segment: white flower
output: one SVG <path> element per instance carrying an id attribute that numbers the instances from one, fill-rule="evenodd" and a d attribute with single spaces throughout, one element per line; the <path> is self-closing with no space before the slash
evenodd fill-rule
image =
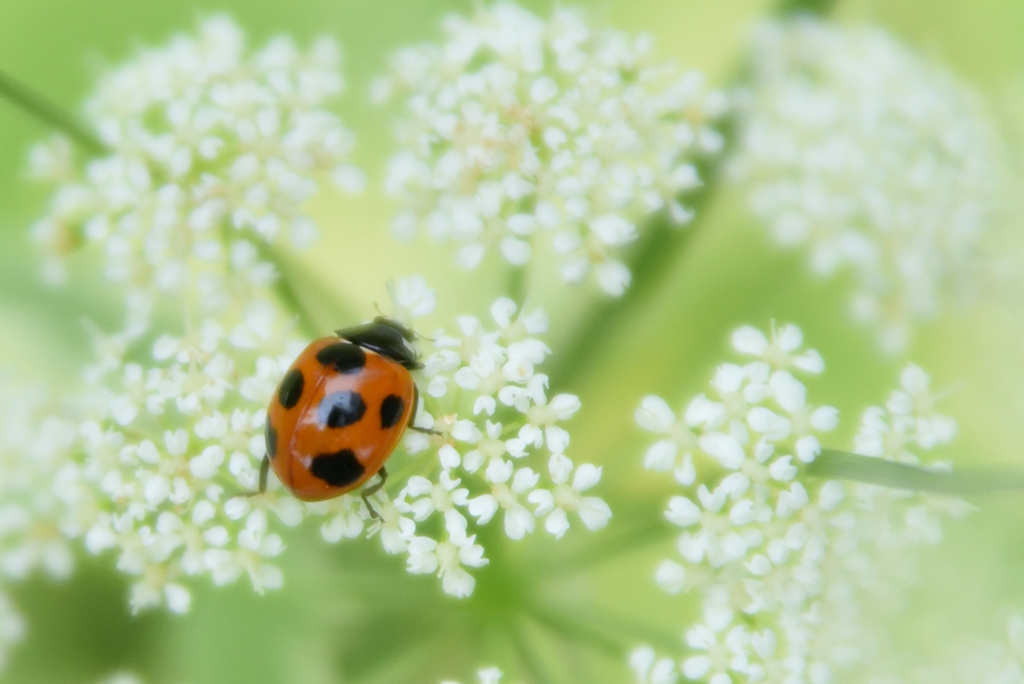
<path id="1" fill-rule="evenodd" d="M 321 535 L 327 543 L 336 543 L 343 539 L 351 539 L 360 536 L 364 530 L 366 511 L 362 501 L 355 497 L 345 497 L 336 503 L 332 502 L 330 513 L 323 511 L 329 518 L 320 528 Z M 389 501 L 379 507 L 379 512 L 384 523 L 380 529 L 382 544 L 388 553 L 394 553 L 393 548 L 398 547 L 399 551 L 404 550 L 404 542 L 400 539 L 395 539 L 394 533 L 411 532 L 415 530 L 415 524 L 410 531 L 407 523 L 402 524 L 404 519 L 399 515 L 393 502 Z M 316 506 L 324 506 L 324 504 L 317 504 L 306 507 L 312 509 Z M 279 503 L 291 500 L 283 497 Z"/>
<path id="2" fill-rule="evenodd" d="M 954 420 L 935 412 L 935 405 L 941 397 L 929 391 L 930 378 L 927 373 L 917 366 L 909 364 L 900 375 L 901 390 L 894 391 L 886 405 L 887 409 L 895 415 L 910 417 L 914 422 L 914 440 L 919 448 L 928 449 L 950 442 L 956 435 L 957 428 Z"/>
<path id="3" fill-rule="evenodd" d="M 675 684 L 678 680 L 678 673 L 673 660 L 668 657 L 657 658 L 655 651 L 649 646 L 635 648 L 630 654 L 629 661 L 639 684 Z"/>
<path id="4" fill-rule="evenodd" d="M 570 419 L 579 409 L 581 405 L 577 396 L 569 394 L 558 394 L 548 402 L 545 391 L 548 380 L 545 375 L 535 375 L 529 378 L 525 393 L 516 393 L 514 401 L 517 407 L 526 414 L 527 424 L 520 429 L 518 437 L 525 443 L 531 443 L 535 448 L 546 444 L 549 450 L 555 453 L 563 453 L 569 445 L 569 433 L 564 429 L 554 423 Z"/>
<path id="5" fill-rule="evenodd" d="M 716 568 L 743 558 L 749 549 L 760 545 L 764 535 L 755 528 L 746 527 L 764 510 L 757 511 L 749 499 L 743 499 L 723 511 L 727 498 L 733 493 L 728 483 L 723 483 L 711 491 L 704 485 L 699 485 L 697 493 L 700 506 L 683 496 L 673 497 L 665 514 L 666 518 L 675 525 L 686 528 L 697 524 L 697 528 L 694 532 L 686 531 L 679 539 L 678 549 L 682 557 L 691 563 L 698 564 L 706 560 L 711 567 Z"/>
<path id="6" fill-rule="evenodd" d="M 339 47 L 330 40 L 320 39 L 304 54 L 287 37 L 278 37 L 250 55 L 240 28 L 224 15 L 203 20 L 196 36 L 178 36 L 165 47 L 141 49 L 131 61 L 105 74 L 87 105 L 88 121 L 111 151 L 89 161 L 79 173 L 71 172 L 63 142 L 34 152 L 36 173 L 59 183 L 48 214 L 36 223 L 32 234 L 47 256 L 46 274 L 59 277 L 63 260 L 80 243 L 100 245 L 106 278 L 123 286 L 128 298 L 141 296 L 150 301 L 156 294 L 185 295 L 206 315 L 237 301 L 246 301 L 278 277 L 262 248 L 287 236 L 293 245 L 303 249 L 316 237 L 316 227 L 304 210 L 324 171 L 351 186 L 359 173 L 347 164 L 354 137 L 323 105 L 342 90 Z"/>
<path id="7" fill-rule="evenodd" d="M 785 370 L 792 366 L 807 373 L 820 374 L 824 369 L 824 362 L 819 352 L 813 348 L 796 353 L 803 344 L 802 330 L 792 324 L 786 324 L 777 329 L 773 322 L 770 340 L 759 330 L 751 326 L 743 326 L 735 331 L 731 337 L 732 346 L 737 352 L 757 357 L 775 368 Z"/>
<path id="8" fill-rule="evenodd" d="M 681 670 L 688 679 L 706 681 L 710 684 L 730 684 L 733 680 L 731 673 L 741 673 L 746 670 L 750 639 L 750 635 L 746 627 L 741 624 L 732 626 L 733 616 L 732 611 L 719 609 L 706 609 L 705 614 L 705 623 L 699 623 L 686 631 L 686 643 L 698 653 L 686 658 L 681 662 Z"/>
<path id="9" fill-rule="evenodd" d="M 978 94 L 879 29 L 838 27 L 808 17 L 763 25 L 754 37 L 751 89 L 740 116 L 740 143 L 733 169 L 747 182 L 751 208 L 782 245 L 806 247 L 812 270 L 827 277 L 844 268 L 853 271 L 855 283 L 850 305 L 856 317 L 877 324 L 880 345 L 891 353 L 905 348 L 918 321 L 933 318 L 950 302 L 970 296 L 977 275 L 985 275 L 984 241 L 996 218 L 1002 171 L 1002 144 Z"/>
<path id="10" fill-rule="evenodd" d="M 484 476 L 492 485 L 491 493 L 481 495 L 469 501 L 468 510 L 477 520 L 478 524 L 486 524 L 499 509 L 504 509 L 504 529 L 507 537 L 518 540 L 535 530 L 535 516 L 519 501 L 520 497 L 529 492 L 537 485 L 540 476 L 528 467 L 515 470 L 511 461 L 496 458 L 491 461 Z"/>
<path id="11" fill-rule="evenodd" d="M 657 471 L 672 470 L 679 484 L 688 485 L 695 483 L 698 464 L 709 457 L 725 468 L 736 472 L 742 491 L 753 484 L 758 489 L 754 500 L 761 504 L 772 495 L 762 488 L 770 480 L 786 481 L 796 476 L 793 461 L 810 462 L 821 448 L 816 434 L 835 429 L 839 413 L 832 407 L 814 407 L 807 404 L 805 387 L 789 370 L 819 374 L 824 366 L 820 354 L 814 349 L 801 350 L 802 334 L 796 326 L 784 325 L 769 338 L 749 325 L 738 329 L 732 336 L 733 347 L 742 353 L 757 356 L 757 360 L 742 366 L 732 363 L 721 364 L 714 374 L 710 395 L 700 394 L 688 403 L 682 417 L 677 417 L 664 399 L 651 395 L 643 399 L 634 416 L 640 426 L 665 437 L 650 446 L 645 454 L 644 467 Z"/>
<path id="12" fill-rule="evenodd" d="M 76 437 L 76 426 L 62 414 L 63 393 L 73 390 L 74 382 L 62 385 L 60 394 L 37 382 L 23 380 L 7 369 L 0 369 L 0 671 L 5 667 L 9 648 L 22 639 L 27 629 L 24 619 L 8 595 L 8 584 L 26 579 L 33 573 L 41 571 L 52 579 L 66 579 L 74 569 L 74 552 L 64 533 L 83 523 L 88 517 L 91 499 L 69 480 L 70 463 Z"/>
<path id="13" fill-rule="evenodd" d="M 393 304 L 392 318 L 408 326 L 412 326 L 414 319 L 432 313 L 436 306 L 436 293 L 429 288 L 424 278 L 420 276 L 413 276 L 388 283 L 388 291 Z"/>
<path id="14" fill-rule="evenodd" d="M 466 507 L 468 503 L 468 488 L 457 488 L 461 480 L 451 477 L 448 470 L 442 470 L 437 483 L 432 482 L 426 478 L 417 476 L 410 477 L 395 503 L 399 511 L 411 514 L 416 522 L 421 522 L 435 512 L 442 513 L 450 532 L 453 528 L 466 529 L 466 520 L 457 507 Z"/>
<path id="15" fill-rule="evenodd" d="M 918 366 L 908 365 L 901 375 L 901 388 L 892 393 L 885 407 L 870 407 L 865 413 L 855 443 L 855 450 L 866 455 L 883 457 L 903 462 L 918 463 L 921 459 L 913 452 L 927 450 L 950 442 L 955 438 L 957 429 L 956 421 L 939 413 L 934 409 L 939 397 L 929 392 L 930 377 Z"/>
<path id="16" fill-rule="evenodd" d="M 820 436 L 839 427 L 839 413 L 834 407 L 811 405 L 798 373 L 821 373 L 825 365 L 818 352 L 802 349 L 802 332 L 786 324 L 768 336 L 747 325 L 732 334 L 735 351 L 757 358 L 744 366 L 726 362 L 716 370 L 708 392 L 692 400 L 681 420 L 660 397 L 646 396 L 634 414 L 638 424 L 662 438 L 648 449 L 644 465 L 661 473 L 676 468 L 677 453 L 685 448 L 685 477 L 674 478 L 684 491 L 668 499 L 664 514 L 668 522 L 682 530 L 677 542 L 678 556 L 660 561 L 654 573 L 655 582 L 671 595 L 700 586 L 705 619 L 689 629 L 679 671 L 687 679 L 708 683 L 826 681 L 833 669 L 856 667 L 868 656 L 858 601 L 900 593 L 904 577 L 895 571 L 908 566 L 907 548 L 941 539 L 943 519 L 967 512 L 964 503 L 869 485 L 843 483 L 807 477 L 807 466 L 821 450 Z M 929 391 L 929 377 L 913 365 L 902 373 L 900 385 L 885 406 L 868 409 L 857 437 L 857 450 L 876 457 L 919 463 L 924 451 L 952 440 L 956 423 L 935 411 L 937 397 Z M 634 652 L 632 663 L 641 682 L 654 681 L 655 655 L 650 649 Z M 666 664 L 658 675 L 670 682 L 676 671 Z M 843 626 L 832 631 L 823 623 Z"/>
<path id="17" fill-rule="evenodd" d="M 635 241 L 648 217 L 663 211 L 674 224 L 685 224 L 694 212 L 680 203 L 680 196 L 700 185 L 693 159 L 722 149 L 722 137 L 709 125 L 724 109 L 724 97 L 706 93 L 701 75 L 652 60 L 650 39 L 594 26 L 580 9 L 559 8 L 547 22 L 511 2 L 500 2 L 469 17 L 451 16 L 443 23 L 444 43 L 406 48 L 394 56 L 391 76 L 378 80 L 373 89 L 380 99 L 404 95 L 404 109 L 398 123 L 399 150 L 390 160 L 385 188 L 402 206 L 391 227 L 400 238 L 412 238 L 418 231 L 459 244 L 456 260 L 464 267 L 476 268 L 492 248 L 513 266 L 523 266 L 543 247 L 559 253 L 562 279 L 577 283 L 593 272 L 600 287 L 613 296 L 621 295 L 630 284 L 631 274 L 617 256 L 622 246 Z"/>
<path id="18" fill-rule="evenodd" d="M 503 297 L 490 307 L 494 319 L 502 328 L 498 330 L 486 330 L 475 316 L 462 316 L 457 321 L 460 333 L 457 337 L 439 332 L 432 336 L 435 352 L 426 357 L 424 373 L 430 379 L 426 394 L 439 398 L 445 396 L 453 385 L 472 392 L 475 398 L 471 413 L 493 415 L 497 409 L 499 400 L 505 406 L 516 404 L 521 412 L 526 412 L 531 403 L 530 392 L 543 398 L 544 376 L 525 387 L 535 375 L 535 366 L 543 362 L 550 349 L 539 340 L 529 336 L 531 330 L 541 331 L 546 328 L 546 316 L 535 312 L 522 317 L 530 322 L 519 322 L 514 303 Z M 538 417 L 542 420 L 549 418 L 546 413 Z"/>
<path id="19" fill-rule="evenodd" d="M 552 482 L 556 485 L 553 490 L 537 489 L 529 494 L 528 500 L 537 506 L 535 513 L 538 517 L 545 516 L 545 529 L 557 538 L 561 537 L 569 528 L 568 512 L 576 512 L 586 527 L 592 530 L 603 528 L 611 517 L 611 509 L 601 498 L 590 496 L 581 496 L 581 493 L 593 487 L 599 482 L 601 475 L 601 468 L 588 464 L 583 464 L 577 468 L 570 485 L 569 480 L 573 470 L 573 462 L 561 453 L 551 455 L 548 466 Z"/>
<path id="20" fill-rule="evenodd" d="M 672 471 L 680 484 L 692 484 L 696 475 L 693 463 L 693 452 L 699 443 L 697 428 L 710 428 L 720 426 L 726 419 L 725 407 L 700 395 L 690 402 L 679 420 L 665 400 L 654 395 L 644 397 L 634 416 L 637 423 L 646 430 L 667 436 L 649 447 L 644 458 L 644 467 L 656 471 Z M 683 452 L 681 460 L 677 462 L 679 451 Z"/>
<path id="21" fill-rule="evenodd" d="M 379 507 L 380 520 L 376 523 L 376 527 L 371 529 L 371 533 L 379 531 L 383 548 L 388 553 L 395 554 L 407 551 L 409 539 L 413 537 L 416 530 L 416 524 L 412 519 L 402 516 L 397 505 L 393 502 L 388 501 L 384 505 Z M 352 517 L 357 518 L 354 514 Z"/>
<path id="22" fill-rule="evenodd" d="M 413 537 L 408 543 L 408 570 L 412 573 L 436 573 L 442 580 L 442 588 L 447 593 L 461 598 L 471 595 L 475 586 L 475 579 L 461 566 L 480 567 L 490 562 L 483 557 L 484 551 L 483 547 L 475 543 L 476 535 L 466 536 L 465 530 L 453 526 L 448 529 L 450 534 L 447 540 L 438 541 L 427 537 Z"/>
<path id="23" fill-rule="evenodd" d="M 937 396 L 929 392 L 930 377 L 920 368 L 911 364 L 901 374 L 901 387 L 891 393 L 885 407 L 873 406 L 865 411 L 855 439 L 855 451 L 865 455 L 917 465 L 925 462 L 927 452 L 950 443 L 955 437 L 957 428 L 955 419 L 936 412 Z M 856 485 L 853 492 L 859 506 L 871 513 L 871 524 L 861 524 L 859 542 L 886 548 L 903 548 L 910 545 L 934 544 L 942 540 L 942 522 L 946 517 L 962 518 L 972 509 L 967 503 L 959 499 L 919 496 L 908 499 L 908 492 L 869 485 Z M 861 578 L 866 584 L 885 582 L 884 575 Z"/>

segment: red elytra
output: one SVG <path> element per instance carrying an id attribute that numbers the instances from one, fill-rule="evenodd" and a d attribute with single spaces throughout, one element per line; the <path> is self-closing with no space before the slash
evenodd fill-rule
<path id="1" fill-rule="evenodd" d="M 267 453 L 261 469 L 260 492 L 265 491 L 268 465 L 296 497 L 307 502 L 332 498 L 356 489 L 379 472 L 382 480 L 362 491 L 364 499 L 381 487 L 387 474 L 383 466 L 413 418 L 418 394 L 410 371 L 422 367 L 409 343 L 414 339 L 413 333 L 393 320 L 381 317 L 366 325 L 336 331 L 338 336 L 314 340 L 295 360 L 282 379 L 268 407 L 266 426 Z"/>

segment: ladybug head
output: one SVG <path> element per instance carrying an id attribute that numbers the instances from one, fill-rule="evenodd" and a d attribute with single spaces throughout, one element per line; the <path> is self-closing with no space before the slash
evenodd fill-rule
<path id="1" fill-rule="evenodd" d="M 357 345 L 376 352 L 396 362 L 410 370 L 422 369 L 423 364 L 418 361 L 416 352 L 411 344 L 415 339 L 415 333 L 397 321 L 383 316 L 379 316 L 371 322 L 358 326 L 337 330 L 336 333 L 339 337 Z"/>

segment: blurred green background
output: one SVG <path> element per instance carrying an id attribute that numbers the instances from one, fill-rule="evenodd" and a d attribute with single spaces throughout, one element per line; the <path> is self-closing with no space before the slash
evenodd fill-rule
<path id="1" fill-rule="evenodd" d="M 527 681 L 530 671 L 515 665 L 514 639 L 531 641 L 557 681 L 631 681 L 615 650 L 589 646 L 560 653 L 538 632 L 509 623 L 512 640 L 498 627 L 517 576 L 557 550 L 567 571 L 551 574 L 542 591 L 562 599 L 595 594 L 594 615 L 628 632 L 631 618 L 653 639 L 676 639 L 689 608 L 685 599 L 667 601 L 649 578 L 671 543 L 639 545 L 572 573 L 573 553 L 586 553 L 599 538 L 581 533 L 555 547 L 547 537 L 503 549 L 498 542 L 472 601 L 458 602 L 442 596 L 434 578 L 408 576 L 397 558 L 384 558 L 377 545 L 359 541 L 328 547 L 310 529 L 291 538 L 284 559 L 286 589 L 258 598 L 244 581 L 230 588 L 197 588 L 191 614 L 177 618 L 158 612 L 131 618 L 126 610 L 126 585 L 106 558 L 84 558 L 73 581 L 59 586 L 37 578 L 11 590 L 30 628 L 0 682 L 91 682 L 118 668 L 132 669 L 153 683 L 274 682 L 436 682 L 445 677 L 470 682 L 478 665 L 498 664 L 510 671 L 506 682 Z M 441 311 L 484 313 L 509 276 L 496 260 L 472 274 L 451 273 L 448 250 L 431 244 L 399 245 L 386 230 L 391 207 L 375 187 L 391 149 L 390 122 L 368 103 L 367 86 L 397 47 L 438 37 L 438 20 L 449 11 L 471 12 L 473 2 L 261 0 L 202 2 L 103 0 L 3 0 L 0 4 L 0 68 L 75 112 L 103 69 L 130 56 L 136 46 L 163 44 L 172 33 L 193 30 L 198 17 L 227 11 L 248 31 L 252 47 L 281 32 L 303 43 L 323 32 L 342 42 L 348 90 L 335 108 L 357 135 L 356 162 L 368 172 L 371 189 L 357 200 L 327 193 L 314 206 L 325 246 L 302 258 L 358 318 L 372 315 L 374 302 L 384 302 L 386 278 L 419 272 L 439 290 Z M 633 427 L 631 414 L 641 396 L 652 391 L 677 401 L 702 390 L 731 330 L 740 323 L 797 322 L 829 363 L 824 377 L 809 384 L 812 402 L 837 405 L 846 419 L 836 446 L 845 446 L 863 406 L 884 400 L 903 363 L 878 359 L 871 333 L 847 321 L 843 280 L 820 283 L 806 275 L 801 254 L 778 252 L 744 213 L 742 195 L 730 189 L 717 195 L 705 219 L 656 292 L 624 310 L 615 325 L 587 346 L 586 363 L 561 390 L 580 394 L 584 407 L 571 426 L 574 456 L 606 467 L 602 490 L 616 514 L 602 539 L 613 547 L 634 522 L 657 517 L 669 493 L 638 467 L 645 442 Z M 24 178 L 27 151 L 48 129 L 0 100 L 0 348 L 8 365 L 72 386 L 91 351 L 82 317 L 112 326 L 118 318 L 100 289 L 51 290 L 39 284 L 37 262 L 26 240 L 28 226 L 46 207 L 48 190 Z M 931 371 L 936 387 L 959 386 L 943 406 L 962 426 L 954 460 L 1015 462 L 1024 467 L 1024 309 L 1018 292 L 1001 292 L 969 312 L 955 312 L 922 328 L 908 357 Z M 977 499 L 980 511 L 970 522 L 950 527 L 950 543 L 933 553 L 902 634 L 909 650 L 937 649 L 964 629 L 998 633 L 998 607 L 1024 604 L 1023 494 Z M 1024 4 L 1018 0 L 839 0 L 833 15 L 841 22 L 879 24 L 983 89 L 1010 140 L 1023 127 Z M 763 1 L 636 0 L 587 4 L 614 27 L 653 33 L 659 55 L 705 71 L 718 84 L 741 62 L 747 32 L 773 5 Z M 554 354 L 570 347 L 582 318 L 601 295 L 582 289 L 546 293 Z M 325 330 L 347 323 L 320 311 Z M 546 16 L 554 2 L 523 2 Z"/>

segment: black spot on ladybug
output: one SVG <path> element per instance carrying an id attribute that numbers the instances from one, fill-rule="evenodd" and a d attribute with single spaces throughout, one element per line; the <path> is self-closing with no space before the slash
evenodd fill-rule
<path id="1" fill-rule="evenodd" d="M 323 366 L 332 366 L 339 374 L 351 374 L 359 372 L 365 365 L 366 361 L 365 351 L 356 345 L 348 342 L 339 342 L 323 348 L 317 352 L 316 358 Z"/>
<path id="2" fill-rule="evenodd" d="M 304 387 L 304 379 L 300 370 L 296 369 L 290 369 L 281 382 L 278 394 L 278 399 L 281 405 L 286 409 L 290 409 L 296 405 L 302 394 Z"/>
<path id="3" fill-rule="evenodd" d="M 401 417 L 404 410 L 404 402 L 402 398 L 396 395 L 389 395 L 383 401 L 380 408 L 381 425 L 382 429 L 386 429 L 395 425 Z"/>
<path id="4" fill-rule="evenodd" d="M 327 394 L 320 403 L 317 409 L 317 422 L 321 428 L 342 428 L 360 421 L 365 413 L 366 406 L 360 394 L 349 390 L 344 390 Z"/>
<path id="5" fill-rule="evenodd" d="M 312 475 L 335 487 L 344 487 L 358 480 L 365 473 L 365 468 L 357 459 L 353 451 L 349 449 L 343 449 L 335 453 L 322 454 L 313 458 L 310 467 L 310 471 Z"/>
<path id="6" fill-rule="evenodd" d="M 277 442 L 277 431 L 268 420 L 265 430 L 266 450 L 266 454 L 270 459 L 274 459 L 276 456 Z"/>

